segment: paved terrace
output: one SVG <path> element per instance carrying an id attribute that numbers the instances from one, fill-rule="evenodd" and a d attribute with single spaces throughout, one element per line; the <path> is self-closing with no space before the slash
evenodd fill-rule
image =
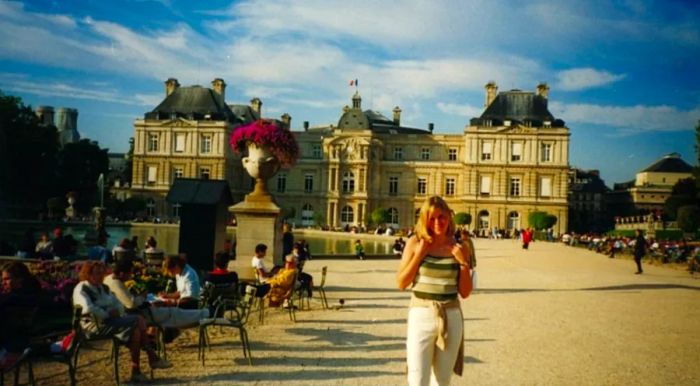
<path id="1" fill-rule="evenodd" d="M 481 240 L 477 242 L 479 290 L 463 303 L 465 334 L 465 373 L 463 378 L 453 378 L 453 385 L 553 384 L 557 385 L 700 384 L 700 281 L 683 271 L 646 265 L 644 275 L 634 275 L 634 261 L 613 259 L 581 249 L 537 241 L 525 252 L 512 240 Z M 298 323 L 292 324 L 283 310 L 271 309 L 264 325 L 258 325 L 254 314 L 249 329 L 255 365 L 249 366 L 243 358 L 237 332 L 212 330 L 214 343 L 204 368 L 197 360 L 195 330 L 187 331 L 169 347 L 169 357 L 175 365 L 175 369 L 157 371 L 155 384 L 274 385 L 405 385 L 404 343 L 406 310 L 409 294 L 395 289 L 394 278 L 398 260 L 314 260 L 308 262 L 307 271 L 319 278 L 322 265 L 330 267 L 327 288 L 331 303 L 336 306 L 340 297 L 346 301 L 341 309 L 322 311 L 318 302 L 312 303 L 313 311 L 297 312 Z M 112 375 L 107 363 L 108 351 L 92 350 L 83 354 L 78 372 L 79 384 L 108 384 Z M 41 384 L 66 384 L 65 367 L 41 364 L 35 369 Z M 122 350 L 122 363 L 128 364 L 127 350 Z M 128 370 L 124 366 L 121 377 L 127 377 Z"/>

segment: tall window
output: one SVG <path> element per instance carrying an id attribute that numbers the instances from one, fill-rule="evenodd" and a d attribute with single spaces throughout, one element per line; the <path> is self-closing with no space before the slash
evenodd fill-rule
<path id="1" fill-rule="evenodd" d="M 398 211 L 397 209 L 392 207 L 388 209 L 389 219 L 389 223 L 393 225 L 398 226 L 399 222 L 399 216 Z"/>
<path id="2" fill-rule="evenodd" d="M 313 225 L 313 215 L 314 217 L 313 207 L 309 204 L 308 203 L 303 205 L 301 214 L 301 218 L 302 226 L 309 226 Z"/>
<path id="3" fill-rule="evenodd" d="M 212 147 L 212 136 L 210 135 L 203 135 L 201 136 L 200 149 L 200 153 L 203 154 L 207 154 L 211 153 Z"/>
<path id="4" fill-rule="evenodd" d="M 511 144 L 511 161 L 520 161 L 522 158 L 522 143 L 518 142 L 515 142 Z"/>
<path id="5" fill-rule="evenodd" d="M 453 196 L 455 193 L 455 179 L 453 178 L 448 178 L 446 179 L 445 190 L 445 195 L 448 196 Z"/>
<path id="6" fill-rule="evenodd" d="M 483 141 L 482 146 L 481 160 L 491 160 L 492 158 L 492 145 L 494 145 L 490 142 L 484 142 Z"/>
<path id="7" fill-rule="evenodd" d="M 551 184 L 552 182 L 551 177 L 543 177 L 541 178 L 540 195 L 543 197 L 551 197 L 551 188 L 552 188 Z"/>
<path id="8" fill-rule="evenodd" d="M 360 169 L 359 172 L 359 183 L 358 181 L 359 191 L 361 192 L 365 191 L 365 169 Z"/>
<path id="9" fill-rule="evenodd" d="M 313 174 L 309 173 L 307 173 L 306 175 L 305 173 L 304 185 L 304 189 L 305 193 L 309 193 L 313 192 Z"/>
<path id="10" fill-rule="evenodd" d="M 147 185 L 155 185 L 157 181 L 157 167 L 155 166 L 147 166 Z"/>
<path id="11" fill-rule="evenodd" d="M 422 148 L 421 151 L 421 160 L 430 160 L 431 156 L 431 149 L 429 148 Z"/>
<path id="12" fill-rule="evenodd" d="M 336 186 L 337 180 L 337 169 L 335 168 L 331 168 L 331 191 L 335 191 L 337 190 Z"/>
<path id="13" fill-rule="evenodd" d="M 491 176 L 481 176 L 480 183 L 480 194 L 483 195 L 488 195 L 490 194 L 491 186 Z"/>
<path id="14" fill-rule="evenodd" d="M 172 205 L 172 216 L 175 217 L 179 217 L 180 215 L 181 205 L 180 203 L 176 203 Z"/>
<path id="15" fill-rule="evenodd" d="M 175 143 L 174 144 L 174 151 L 177 152 L 184 152 L 185 148 L 185 140 L 186 138 L 185 133 L 176 133 L 174 139 Z"/>
<path id="16" fill-rule="evenodd" d="M 286 181 L 287 177 L 286 173 L 280 173 L 278 174 L 277 183 L 277 192 L 280 193 L 284 193 L 286 189 Z"/>
<path id="17" fill-rule="evenodd" d="M 403 158 L 403 148 L 401 147 L 394 147 L 393 152 L 394 160 L 402 160 Z"/>
<path id="18" fill-rule="evenodd" d="M 398 177 L 389 177 L 389 195 L 392 196 L 396 196 L 398 193 Z"/>
<path id="19" fill-rule="evenodd" d="M 344 206 L 341 210 L 341 222 L 348 223 L 350 223 L 354 221 L 354 215 L 352 207 L 348 206 Z"/>
<path id="20" fill-rule="evenodd" d="M 312 157 L 316 159 L 318 159 L 322 158 L 321 144 L 314 144 L 312 147 Z"/>
<path id="21" fill-rule="evenodd" d="M 510 195 L 513 196 L 520 196 L 521 194 L 521 181 L 520 177 L 511 177 L 510 180 Z"/>
<path id="22" fill-rule="evenodd" d="M 352 193 L 354 190 L 355 181 L 353 172 L 347 171 L 343 173 L 342 186 L 342 192 L 345 193 Z"/>
<path id="23" fill-rule="evenodd" d="M 177 166 L 173 168 L 173 180 L 175 179 L 182 178 L 184 174 L 184 168 L 179 166 Z"/>
<path id="24" fill-rule="evenodd" d="M 159 140 L 158 134 L 149 134 L 148 137 L 148 150 L 149 152 L 153 152 L 158 151 L 158 138 Z"/>
<path id="25" fill-rule="evenodd" d="M 451 161 L 456 161 L 457 159 L 457 149 L 455 148 L 449 148 L 448 151 L 448 160 Z"/>
<path id="26" fill-rule="evenodd" d="M 423 177 L 419 177 L 418 179 L 417 186 L 417 193 L 420 195 L 425 195 L 427 192 L 427 179 Z"/>
<path id="27" fill-rule="evenodd" d="M 548 143 L 542 143 L 541 146 L 541 162 L 551 162 L 552 160 L 552 144 Z"/>
<path id="28" fill-rule="evenodd" d="M 210 168 L 206 167 L 202 167 L 201 169 L 200 167 L 200 178 L 203 179 L 207 180 L 210 179 L 211 172 Z"/>
<path id="29" fill-rule="evenodd" d="M 147 216 L 152 217 L 154 217 L 156 213 L 156 207 L 155 200 L 152 198 L 148 198 L 146 202 L 146 208 Z"/>
<path id="30" fill-rule="evenodd" d="M 508 229 L 519 229 L 520 227 L 520 217 L 518 212 L 513 211 L 508 214 Z"/>

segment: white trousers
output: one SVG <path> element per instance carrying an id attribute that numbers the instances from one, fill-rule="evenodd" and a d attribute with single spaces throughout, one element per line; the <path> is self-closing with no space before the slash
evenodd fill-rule
<path id="1" fill-rule="evenodd" d="M 427 307 L 409 307 L 406 348 L 407 349 L 408 385 L 413 386 L 440 386 L 449 385 L 462 337 L 463 322 L 460 310 L 456 308 L 447 309 L 447 329 L 446 346 L 444 351 L 435 346 L 438 333 L 438 322 L 433 308 Z"/>

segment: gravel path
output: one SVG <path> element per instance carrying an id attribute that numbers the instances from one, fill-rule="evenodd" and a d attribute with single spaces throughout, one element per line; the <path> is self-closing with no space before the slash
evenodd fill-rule
<path id="1" fill-rule="evenodd" d="M 453 377 L 453 385 L 535 385 L 700 384 L 700 281 L 683 271 L 645 265 L 644 275 L 634 275 L 635 266 L 632 260 L 609 259 L 603 255 L 558 244 L 536 242 L 526 252 L 511 240 L 477 240 L 479 288 L 463 305 L 465 320 L 465 370 L 463 378 Z M 169 357 L 176 366 L 173 370 L 156 371 L 155 384 L 274 385 L 405 385 L 405 321 L 409 294 L 395 289 L 396 260 L 311 260 L 306 269 L 318 279 L 322 265 L 327 265 L 329 272 L 326 287 L 332 306 L 341 298 L 345 300 L 343 308 L 323 311 L 317 301 L 312 303 L 312 311 L 297 311 L 297 324 L 292 324 L 283 310 L 270 309 L 265 325 L 259 325 L 253 314 L 249 328 L 255 365 L 249 366 L 243 357 L 237 332 L 214 330 L 205 368 L 197 362 L 196 331 L 187 331 L 169 347 Z M 79 384 L 106 384 L 111 379 L 110 368 L 105 366 L 109 352 L 93 350 L 80 357 Z M 65 384 L 64 367 L 39 363 L 35 370 L 42 384 Z M 123 349 L 122 363 L 127 363 L 129 357 Z M 122 377 L 128 372 L 124 366 Z"/>

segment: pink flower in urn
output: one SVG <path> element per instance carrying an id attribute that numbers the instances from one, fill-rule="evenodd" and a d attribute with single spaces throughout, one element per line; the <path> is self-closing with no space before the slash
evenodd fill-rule
<path id="1" fill-rule="evenodd" d="M 290 167 L 294 165 L 299 156 L 299 148 L 293 134 L 287 129 L 283 128 L 273 120 L 261 119 L 235 128 L 230 137 L 229 142 L 234 152 L 240 154 L 246 149 L 249 143 L 254 143 L 260 147 L 267 148 L 283 167 Z"/>

